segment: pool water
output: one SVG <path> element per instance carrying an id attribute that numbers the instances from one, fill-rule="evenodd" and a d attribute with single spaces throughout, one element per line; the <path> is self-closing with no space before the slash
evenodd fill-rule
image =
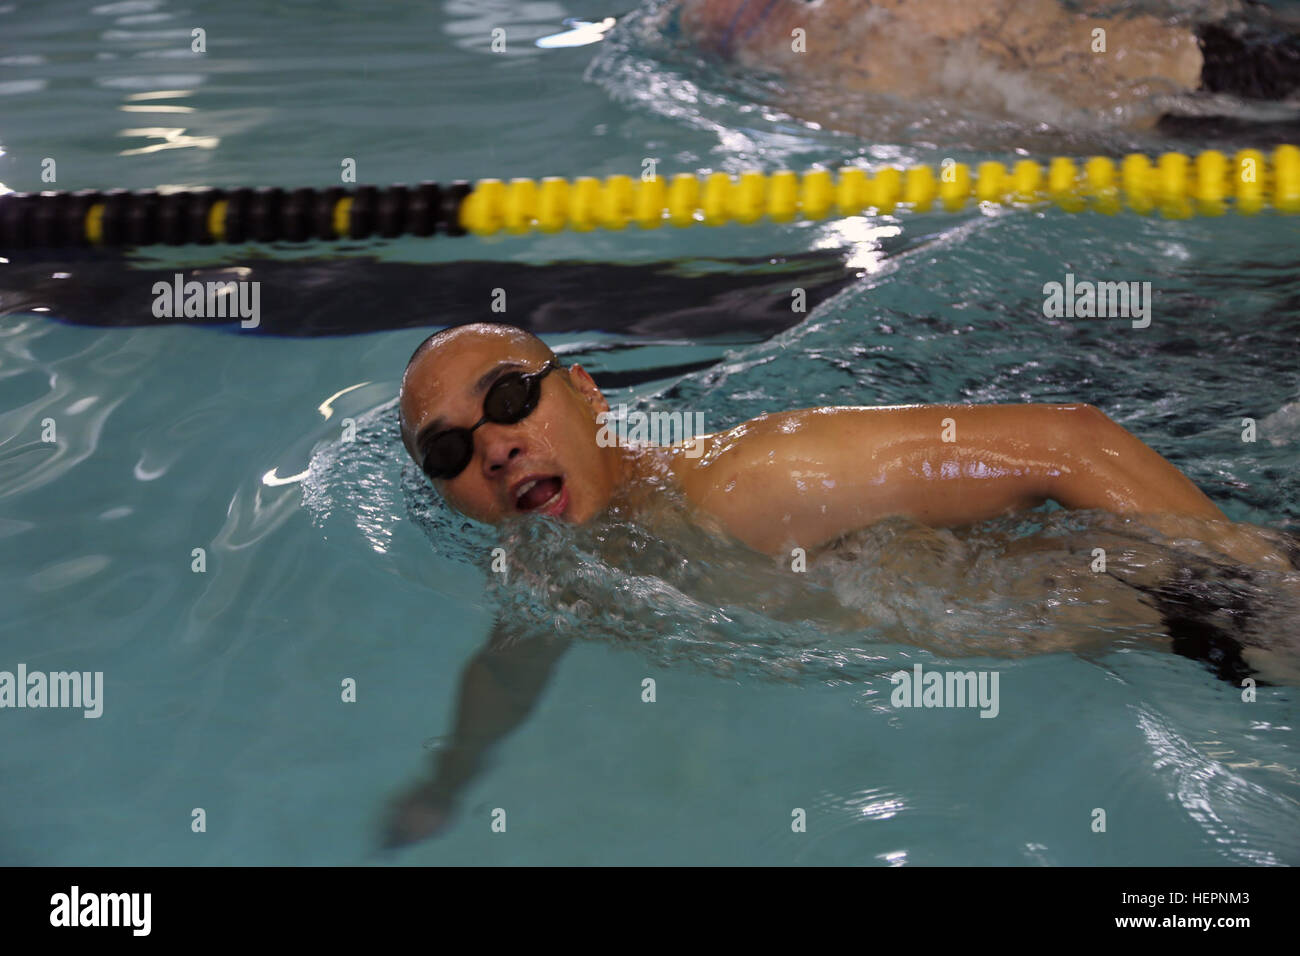
<path id="1" fill-rule="evenodd" d="M 494 284 L 527 291 L 504 317 L 538 330 L 563 358 L 591 369 L 613 404 L 702 412 L 711 431 L 768 411 L 817 405 L 928 402 L 1092 402 L 1178 465 L 1237 522 L 1300 532 L 1300 279 L 1293 266 L 1300 221 L 1279 216 L 1186 220 L 975 209 L 969 212 L 776 225 L 291 246 L 11 255 L 0 271 L 0 585 L 6 600 L 0 669 L 103 671 L 103 716 L 53 709 L 0 711 L 0 862 L 11 864 L 912 864 L 1232 865 L 1300 863 L 1295 686 L 1260 686 L 1253 702 L 1199 661 L 1164 651 L 1161 631 L 1100 606 L 1086 650 L 1034 653 L 1045 626 L 991 543 L 1037 535 L 1053 541 L 1024 573 L 1058 568 L 1101 519 L 1048 512 L 952 536 L 934 562 L 879 527 L 857 538 L 862 555 L 814 570 L 818 601 L 855 605 L 879 624 L 855 628 L 748 607 L 729 592 L 794 589 L 784 570 L 720 548 L 683 565 L 667 539 L 615 520 L 577 531 L 540 521 L 511 533 L 511 574 L 490 570 L 496 534 L 448 514 L 407 460 L 396 435 L 394 399 L 405 358 L 426 333 L 448 322 L 485 317 Z M 369 6 L 129 3 L 10 3 L 2 8 L 0 183 L 38 190 L 41 158 L 57 159 L 59 189 L 190 185 L 334 185 L 342 157 L 357 158 L 361 181 L 629 173 L 655 157 L 662 171 L 987 159 L 974 137 L 867 142 L 810 126 L 747 99 L 727 79 L 667 58 L 626 29 L 596 46 L 540 51 L 530 44 L 569 17 L 611 13 L 588 3 L 457 3 Z M 502 622 L 555 631 L 567 642 L 517 729 L 487 755 L 437 837 L 379 854 L 386 809 L 449 747 L 461 674 Z M 264 328 L 159 322 L 149 314 L 153 280 L 186 268 L 235 269 L 264 282 Z M 1043 285 L 1066 278 L 1152 282 L 1152 324 L 1044 316 Z M 894 707 L 890 674 L 915 666 L 999 674 L 999 710 Z M 1294 579 L 1279 572 L 1248 593 L 1284 653 L 1295 651 Z M 982 586 L 986 600 L 955 601 L 953 575 Z M 792 287 L 810 289 L 808 313 L 789 311 Z M 192 28 L 206 29 L 208 53 L 189 52 Z M 1050 589 L 1030 595 L 1040 605 L 1071 603 Z M 492 28 L 506 28 L 507 52 L 490 51 Z M 902 575 L 880 553 L 912 562 Z"/>

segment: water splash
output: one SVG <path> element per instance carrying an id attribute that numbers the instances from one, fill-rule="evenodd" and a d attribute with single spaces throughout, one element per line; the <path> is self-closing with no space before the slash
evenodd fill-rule
<path id="1" fill-rule="evenodd" d="M 1158 151 L 1168 140 L 1149 126 L 1162 114 L 1228 116 L 1262 123 L 1294 119 L 1294 107 L 1185 92 L 1144 80 L 1086 107 L 1062 99 L 1079 86 L 1052 75 L 1059 48 L 1041 57 L 1047 66 L 1041 75 L 1013 68 L 988 52 L 1002 47 L 1001 36 L 982 47 L 970 37 L 949 37 L 938 47 L 944 54 L 926 66 L 916 61 L 930 52 L 905 13 L 892 27 L 880 22 L 892 16 L 880 7 L 830 16 L 838 34 L 854 34 L 853 40 L 838 40 L 839 52 L 794 59 L 799 66 L 778 72 L 770 65 L 783 58 L 762 47 L 755 33 L 733 51 L 734 58 L 718 58 L 687 41 L 672 15 L 675 0 L 647 0 L 608 33 L 586 75 L 617 102 L 717 135 L 713 161 L 726 172 L 747 166 L 823 161 L 828 150 L 888 163 L 934 162 L 939 157 L 1008 150 L 1103 155 L 1135 150 Z M 1149 29 L 1158 21 L 1185 30 L 1226 15 L 1226 3 L 1119 2 L 1089 14 L 1125 24 L 1144 14 Z M 895 89 L 858 89 L 844 75 L 860 68 L 866 87 L 880 84 L 873 74 L 897 73 Z M 919 41 L 913 57 L 892 49 L 891 40 Z M 778 29 L 768 42 L 789 43 Z M 1022 41 L 1051 44 L 1050 36 Z M 716 27 L 724 31 L 730 19 L 722 17 Z M 711 37 L 707 30 L 699 39 L 707 46 Z"/>

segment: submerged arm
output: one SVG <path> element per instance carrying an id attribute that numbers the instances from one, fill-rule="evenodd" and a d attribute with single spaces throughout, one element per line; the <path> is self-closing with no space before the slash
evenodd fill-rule
<path id="1" fill-rule="evenodd" d="M 445 825 L 460 794 L 481 769 L 489 750 L 519 725 L 531 713 L 568 641 L 557 637 L 525 638 L 515 634 L 499 620 L 487 645 L 475 654 L 461 675 L 454 726 L 449 743 L 434 755 L 428 777 L 404 793 L 393 805 L 384 834 L 385 848 L 395 848 L 433 835 Z"/>

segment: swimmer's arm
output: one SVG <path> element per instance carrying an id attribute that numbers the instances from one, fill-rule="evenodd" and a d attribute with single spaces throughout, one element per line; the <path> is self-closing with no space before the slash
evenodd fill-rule
<path id="1" fill-rule="evenodd" d="M 479 772 L 490 749 L 522 723 L 533 710 L 547 684 L 556 663 L 570 642 L 554 637 L 530 637 L 521 635 L 499 621 L 487 645 L 478 651 L 461 673 L 454 728 L 446 743 L 433 757 L 429 775 L 397 799 L 386 822 L 385 847 L 395 848 L 435 834 L 445 824 L 460 793 Z"/>
<path id="2" fill-rule="evenodd" d="M 794 546 L 813 548 L 889 515 L 905 515 L 933 526 L 966 525 L 1054 500 L 1068 508 L 1094 508 L 1120 513 L 1158 513 L 1222 519 L 1224 514 L 1171 464 L 1093 406 L 1077 405 L 945 405 L 810 409 L 763 417 L 705 440 L 707 451 L 694 467 L 678 468 L 687 494 L 741 540 L 766 553 L 786 552 Z"/>
<path id="3" fill-rule="evenodd" d="M 559 638 L 511 637 L 510 632 L 499 624 L 488 644 L 475 655 L 461 675 L 454 730 L 447 744 L 436 757 L 434 779 L 436 788 L 448 794 L 461 790 L 478 768 L 486 751 L 522 723 L 532 711 L 548 682 L 556 662 L 568 646 L 568 642 Z"/>

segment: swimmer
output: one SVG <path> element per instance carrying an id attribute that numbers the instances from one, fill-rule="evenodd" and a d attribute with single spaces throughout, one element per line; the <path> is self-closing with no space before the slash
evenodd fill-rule
<path id="1" fill-rule="evenodd" d="M 700 51 L 753 72 L 773 74 L 792 86 L 789 111 L 829 126 L 855 132 L 870 119 L 845 96 L 878 95 L 1054 124 L 1086 117 L 1140 127 L 1157 124 L 1170 133 L 1194 129 L 1185 120 L 1207 121 L 1206 112 L 1216 113 L 1221 131 L 1233 124 L 1235 110 L 1221 99 L 1286 101 L 1300 91 L 1300 34 L 1257 3 L 1203 2 L 1174 16 L 1118 12 L 1114 3 L 1095 0 L 871 0 L 673 0 L 654 14 L 659 31 L 684 40 Z"/>
<path id="2" fill-rule="evenodd" d="M 507 325 L 475 324 L 445 329 L 422 342 L 408 363 L 399 394 L 401 433 L 406 449 L 452 509 L 489 525 L 537 514 L 582 525 L 614 506 L 627 516 L 650 511 L 666 487 L 681 492 L 705 527 L 769 556 L 822 548 L 848 532 L 891 516 L 904 516 L 933 527 L 960 527 L 1035 507 L 1050 499 L 1067 508 L 1162 517 L 1166 524 L 1185 521 L 1229 524 L 1221 510 L 1173 465 L 1094 407 L 1086 404 L 948 405 L 813 408 L 770 414 L 679 445 L 601 445 L 599 414 L 609 412 L 608 402 L 582 366 L 562 367 L 549 347 L 530 333 Z M 1248 563 L 1270 558 L 1264 553 L 1241 554 Z"/>
<path id="3" fill-rule="evenodd" d="M 1269 662 L 1215 622 L 1215 613 L 1242 616 L 1249 608 L 1200 606 L 1220 591 L 1238 600 L 1227 584 L 1246 572 L 1217 563 L 1224 556 L 1245 566 L 1288 572 L 1294 568 L 1283 546 L 1273 551 L 1248 526 L 1234 525 L 1186 476 L 1145 444 L 1090 405 L 939 405 L 815 408 L 767 415 L 698 439 L 701 444 L 601 446 L 599 415 L 610 407 L 589 374 L 576 364 L 564 368 L 547 345 L 527 331 L 506 325 L 476 324 L 446 329 L 427 338 L 412 355 L 402 380 L 399 404 L 402 441 L 449 506 L 476 520 L 498 525 L 539 515 L 579 525 L 613 509 L 653 517 L 657 501 L 675 489 L 693 505 L 699 523 L 746 554 L 789 556 L 791 548 L 824 549 L 834 561 L 836 541 L 852 530 L 900 515 L 933 527 L 968 525 L 1053 500 L 1066 506 L 1113 513 L 1113 526 L 1099 525 L 1084 549 L 1100 543 L 1116 555 L 1136 542 L 1121 516 L 1135 515 L 1176 542 L 1188 561 L 1169 567 L 1171 552 L 1151 552 L 1140 561 L 1154 577 L 1141 581 L 1086 574 L 1081 559 L 1076 577 L 1111 586 L 1105 605 L 1117 608 L 1126 593 L 1146 596 L 1145 609 L 1167 625 L 1171 651 L 1202 661 L 1234 685 Z M 393 798 L 383 824 L 382 847 L 395 849 L 446 831 L 465 792 L 495 746 L 532 713 L 570 639 L 557 633 L 537 638 L 505 616 L 462 673 L 452 732 L 430 761 L 426 775 Z M 1075 638 L 1038 648 L 1057 651 L 1082 647 Z M 1023 551 L 1053 544 L 1026 538 L 1015 546 Z M 1026 581 L 1024 599 L 1034 601 L 1036 581 Z M 1097 613 L 1097 604 L 1083 603 L 1080 613 Z"/>

